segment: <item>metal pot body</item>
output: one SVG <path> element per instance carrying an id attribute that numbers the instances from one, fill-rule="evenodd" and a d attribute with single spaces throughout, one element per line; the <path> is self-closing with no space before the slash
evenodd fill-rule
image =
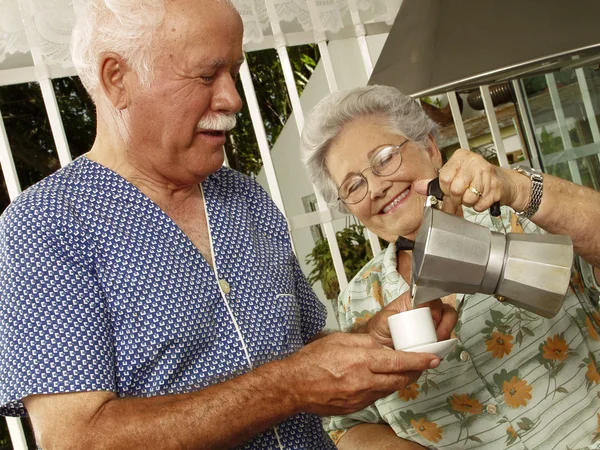
<path id="1" fill-rule="evenodd" d="M 412 283 L 413 304 L 417 305 L 453 293 L 472 294 L 477 292 L 494 295 L 501 301 L 506 301 L 545 317 L 552 317 L 559 311 L 568 289 L 573 258 L 572 240 L 567 236 L 532 234 L 502 234 L 433 208 L 427 207 L 424 213 L 423 223 L 418 231 L 413 250 Z"/>

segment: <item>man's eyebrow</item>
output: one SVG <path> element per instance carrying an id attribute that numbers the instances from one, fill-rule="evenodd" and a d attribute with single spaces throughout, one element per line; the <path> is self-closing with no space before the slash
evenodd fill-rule
<path id="1" fill-rule="evenodd" d="M 220 68 L 225 67 L 229 65 L 229 62 L 223 59 L 212 59 L 207 62 L 207 66 L 213 68 Z M 236 66 L 240 65 L 240 66 L 245 62 L 245 58 L 243 57 L 236 61 L 235 61 L 233 65 Z"/>

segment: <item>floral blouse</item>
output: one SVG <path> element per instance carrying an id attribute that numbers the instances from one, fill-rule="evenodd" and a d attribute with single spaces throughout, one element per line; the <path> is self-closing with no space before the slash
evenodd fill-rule
<path id="1" fill-rule="evenodd" d="M 570 289 L 562 309 L 554 318 L 546 319 L 508 304 L 499 302 L 492 296 L 481 294 L 457 296 L 458 321 L 455 331 L 458 342 L 453 352 L 444 359 L 439 367 L 424 372 L 418 381 L 356 413 L 325 419 L 325 426 L 336 443 L 348 428 L 363 423 L 388 423 L 399 437 L 416 442 L 427 448 L 486 449 L 600 449 L 600 314 L 596 311 L 599 289 L 589 271 L 574 271 Z M 396 270 L 395 246 L 391 245 L 365 266 L 339 296 L 337 310 L 341 331 L 347 331 L 370 318 L 384 306 L 410 288 Z M 519 218 L 508 208 L 502 208 L 502 220 L 465 208 L 465 218 L 495 231 L 538 233 L 544 232 L 528 220 Z M 588 274 L 582 278 L 579 273 Z"/>

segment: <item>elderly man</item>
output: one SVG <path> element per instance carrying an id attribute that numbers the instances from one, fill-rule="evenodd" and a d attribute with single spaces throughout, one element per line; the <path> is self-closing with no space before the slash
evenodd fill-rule
<path id="1" fill-rule="evenodd" d="M 241 18 L 228 2 L 214 0 L 93 1 L 82 13 L 74 34 L 74 62 L 98 109 L 97 137 L 90 152 L 23 193 L 4 213 L 0 225 L 0 414 L 31 417 L 38 442 L 43 448 L 225 448 L 242 444 L 245 448 L 335 448 L 323 432 L 318 415 L 353 412 L 415 380 L 421 371 L 440 364 L 435 355 L 395 352 L 385 348 L 385 314 L 372 322 L 373 334 L 333 335 L 317 339 L 324 324 L 324 310 L 305 281 L 291 249 L 286 222 L 264 192 L 252 180 L 222 166 L 224 137 L 241 105 L 234 83 L 243 59 Z M 443 315 L 438 332 L 448 335 L 456 319 L 450 314 Z"/>

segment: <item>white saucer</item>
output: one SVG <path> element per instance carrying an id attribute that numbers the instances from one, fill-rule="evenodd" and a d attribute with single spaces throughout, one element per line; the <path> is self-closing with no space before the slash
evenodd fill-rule
<path id="1" fill-rule="evenodd" d="M 406 350 L 401 350 L 407 352 L 416 352 L 431 353 L 437 355 L 441 360 L 450 353 L 453 349 L 455 345 L 458 340 L 457 338 L 453 338 L 447 340 L 419 346 L 411 348 Z"/>

